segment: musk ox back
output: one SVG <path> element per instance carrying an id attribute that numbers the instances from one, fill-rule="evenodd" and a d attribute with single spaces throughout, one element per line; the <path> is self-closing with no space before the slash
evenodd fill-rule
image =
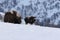
<path id="1" fill-rule="evenodd" d="M 27 17 L 24 19 L 26 24 L 31 23 L 29 24 L 33 24 L 35 21 L 35 17 L 31 16 L 32 17 Z"/>
<path id="2" fill-rule="evenodd" d="M 17 16 L 17 12 L 15 11 L 11 11 L 13 12 L 6 12 L 4 18 L 4 22 L 15 23 L 16 24 L 20 24 L 21 22 L 21 17 L 19 17 Z"/>

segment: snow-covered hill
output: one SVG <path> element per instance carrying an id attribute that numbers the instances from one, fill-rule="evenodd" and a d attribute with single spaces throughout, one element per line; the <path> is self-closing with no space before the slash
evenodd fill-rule
<path id="1" fill-rule="evenodd" d="M 6 23 L 0 22 L 0 40 L 60 40 L 60 29 L 58 28 L 51 28 L 39 26 L 27 24 L 28 25 L 22 24 L 16 24 Z"/>
<path id="2" fill-rule="evenodd" d="M 39 25 L 43 24 L 41 25 L 43 26 L 48 25 L 46 26 L 51 25 L 59 25 L 60 27 L 60 0 L 0 0 L 0 12 L 4 12 L 12 10 L 17 10 L 17 13 L 18 11 L 21 15 L 23 19 L 24 18 L 27 16 L 35 16 L 38 21 L 37 22 L 38 26 Z M 40 24 L 40 23 L 41 23 L 41 24 Z"/>

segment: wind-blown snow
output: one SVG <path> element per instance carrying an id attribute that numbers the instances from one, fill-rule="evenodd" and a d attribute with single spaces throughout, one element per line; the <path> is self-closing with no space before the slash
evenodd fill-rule
<path id="1" fill-rule="evenodd" d="M 0 40 L 60 40 L 60 29 L 56 28 L 51 28 L 38 26 L 34 25 L 31 25 L 27 24 L 29 25 L 21 24 L 16 24 L 6 23 L 0 22 Z"/>

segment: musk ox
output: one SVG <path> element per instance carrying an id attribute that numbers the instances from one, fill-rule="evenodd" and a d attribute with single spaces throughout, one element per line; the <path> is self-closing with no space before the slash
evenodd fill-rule
<path id="1" fill-rule="evenodd" d="M 29 24 L 27 23 L 32 24 L 35 22 L 35 17 L 31 16 L 32 17 L 27 17 L 24 19 L 26 24 Z"/>
<path id="2" fill-rule="evenodd" d="M 15 11 L 11 11 L 13 12 L 6 12 L 4 18 L 4 22 L 7 22 L 16 24 L 20 24 L 21 22 L 21 16 L 16 16 L 19 14 Z"/>

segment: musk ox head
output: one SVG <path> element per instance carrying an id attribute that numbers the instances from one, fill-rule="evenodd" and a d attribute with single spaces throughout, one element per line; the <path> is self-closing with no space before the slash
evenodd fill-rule
<path id="1" fill-rule="evenodd" d="M 26 24 L 30 23 L 29 22 L 29 17 L 27 17 L 24 19 Z"/>
<path id="2" fill-rule="evenodd" d="M 16 24 L 20 24 L 21 22 L 21 16 L 17 16 L 18 13 L 15 11 L 11 11 L 13 12 L 6 12 L 4 18 L 4 22 L 15 23 Z"/>
<path id="3" fill-rule="evenodd" d="M 26 24 L 31 23 L 29 24 L 33 24 L 35 21 L 35 17 L 31 16 L 32 17 L 27 17 L 24 19 Z"/>

